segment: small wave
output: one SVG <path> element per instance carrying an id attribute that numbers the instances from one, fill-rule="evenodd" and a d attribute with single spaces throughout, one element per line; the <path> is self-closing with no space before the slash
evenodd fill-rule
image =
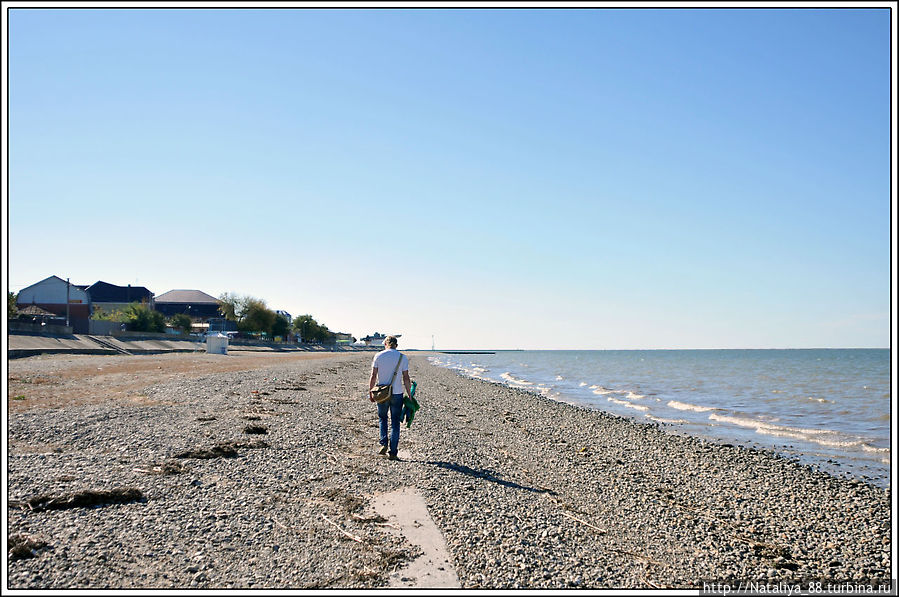
<path id="1" fill-rule="evenodd" d="M 654 416 L 650 414 L 646 413 L 644 416 L 649 419 L 655 421 L 663 423 L 676 424 L 685 424 L 690 422 L 683 419 L 670 419 L 659 417 Z"/>
<path id="2" fill-rule="evenodd" d="M 558 375 L 555 377 L 556 381 L 562 381 L 563 379 L 564 378 L 560 375 Z"/>
<path id="3" fill-rule="evenodd" d="M 711 407 L 707 407 L 671 400 L 666 405 L 670 407 L 679 410 L 699 412 L 705 412 L 717 410 L 722 410 L 717 408 Z"/>
<path id="4" fill-rule="evenodd" d="M 472 371 L 470 372 L 466 372 L 469 377 L 476 379 L 487 381 L 494 381 L 488 376 L 476 371 Z"/>
<path id="5" fill-rule="evenodd" d="M 615 391 L 604 388 L 600 386 L 594 385 L 589 388 L 593 390 L 593 394 L 600 395 L 604 395 L 609 394 Z"/>
<path id="6" fill-rule="evenodd" d="M 606 400 L 625 407 L 630 408 L 644 412 L 648 411 L 648 407 L 640 405 L 633 404 L 629 402 L 610 397 Z"/>
<path id="7" fill-rule="evenodd" d="M 584 387 L 588 384 L 585 382 L 580 382 L 579 385 L 579 387 Z"/>
<path id="8" fill-rule="evenodd" d="M 826 429 L 795 428 L 777 425 L 767 422 L 749 418 L 713 414 L 709 416 L 710 420 L 718 421 L 744 427 L 753 428 L 759 428 L 775 430 L 781 430 L 809 435 L 826 434 L 832 434 L 836 432 Z"/>
<path id="9" fill-rule="evenodd" d="M 644 395 L 638 394 L 630 391 L 629 390 L 625 396 L 626 399 L 633 400 L 637 400 L 647 397 Z"/>
<path id="10" fill-rule="evenodd" d="M 866 444 L 862 444 L 861 446 L 864 451 L 869 452 L 880 453 L 884 453 L 889 454 L 892 450 L 889 448 L 880 448 Z"/>
<path id="11" fill-rule="evenodd" d="M 504 373 L 499 376 L 507 382 L 511 384 L 522 386 L 533 386 L 533 383 L 522 379 L 517 378 L 513 377 L 509 371 Z"/>
<path id="12" fill-rule="evenodd" d="M 859 448 L 868 452 L 889 453 L 889 448 L 877 448 L 864 443 L 864 439 L 849 439 L 837 431 L 826 429 L 814 429 L 783 426 L 747 418 L 725 416 L 712 414 L 709 419 L 755 429 L 756 433 L 763 435 L 791 438 L 833 448 Z"/>
<path id="13" fill-rule="evenodd" d="M 806 399 L 810 401 L 816 401 L 814 402 L 824 403 L 835 404 L 835 402 L 834 401 L 823 398 L 819 398 L 812 396 L 807 396 Z"/>
<path id="14" fill-rule="evenodd" d="M 862 441 L 857 440 L 826 439 L 823 437 L 813 437 L 808 434 L 795 431 L 786 428 L 780 429 L 761 427 L 756 429 L 756 432 L 762 435 L 791 438 L 814 443 L 825 447 L 844 448 L 850 448 L 862 445 Z"/>

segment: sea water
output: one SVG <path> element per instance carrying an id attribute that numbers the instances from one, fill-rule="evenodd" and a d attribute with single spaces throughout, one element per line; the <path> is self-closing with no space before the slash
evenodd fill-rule
<path id="1" fill-rule="evenodd" d="M 429 358 L 434 364 L 453 369 L 464 375 L 534 392 L 555 399 L 646 421 L 654 421 L 670 432 L 696 435 L 717 441 L 772 450 L 840 476 L 861 478 L 885 488 L 890 486 L 891 434 L 890 352 L 886 349 L 811 349 L 807 350 L 668 350 L 626 351 L 499 351 L 493 354 L 438 354 Z"/>

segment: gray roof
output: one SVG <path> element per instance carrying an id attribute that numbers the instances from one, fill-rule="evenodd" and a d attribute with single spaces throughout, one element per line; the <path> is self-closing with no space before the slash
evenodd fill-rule
<path id="1" fill-rule="evenodd" d="M 198 290 L 191 290 L 177 289 L 166 292 L 160 295 L 155 298 L 155 303 L 188 303 L 192 304 L 211 303 L 218 304 L 218 299 Z"/>

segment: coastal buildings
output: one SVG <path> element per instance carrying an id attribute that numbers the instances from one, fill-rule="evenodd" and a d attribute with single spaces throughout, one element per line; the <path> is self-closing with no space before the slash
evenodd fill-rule
<path id="1" fill-rule="evenodd" d="M 200 319 L 204 320 L 220 316 L 219 300 L 199 290 L 175 289 L 159 295 L 155 300 L 155 309 L 167 317 L 181 313 L 186 314 L 193 319 Z"/>
<path id="2" fill-rule="evenodd" d="M 91 285 L 77 285 L 54 275 L 22 289 L 15 297 L 17 309 L 22 316 L 18 323 L 26 333 L 32 324 L 38 324 L 35 331 L 42 332 L 40 324 L 49 318 L 60 317 L 64 325 L 68 313 L 70 329 L 60 333 L 109 334 L 119 331 L 147 329 L 145 325 L 131 327 L 137 318 L 147 316 L 143 311 L 126 312 L 130 305 L 140 304 L 164 316 L 167 333 L 179 333 L 187 327 L 182 323 L 177 327 L 171 318 L 178 314 L 190 317 L 192 332 L 216 331 L 233 334 L 238 332 L 238 322 L 224 318 L 220 300 L 203 291 L 195 289 L 175 289 L 156 296 L 147 287 L 130 285 L 121 286 L 100 280 Z M 349 333 L 332 333 L 309 317 L 311 322 L 326 332 L 321 337 L 314 335 L 316 343 L 352 344 L 356 339 Z M 260 330 L 263 336 L 280 337 L 295 341 L 292 332 L 273 327 Z M 275 310 L 276 314 L 290 324 L 294 319 L 286 310 Z M 374 339 L 382 345 L 384 336 L 376 334 Z M 246 334 L 255 334 L 248 326 Z M 156 323 L 154 329 L 162 331 Z"/>

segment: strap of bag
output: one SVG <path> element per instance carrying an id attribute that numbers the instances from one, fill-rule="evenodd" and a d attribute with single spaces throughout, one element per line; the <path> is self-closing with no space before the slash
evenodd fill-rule
<path id="1" fill-rule="evenodd" d="M 391 386 L 391 394 L 394 381 L 403 357 L 402 353 L 399 353 L 399 359 L 394 371 L 389 385 Z"/>

